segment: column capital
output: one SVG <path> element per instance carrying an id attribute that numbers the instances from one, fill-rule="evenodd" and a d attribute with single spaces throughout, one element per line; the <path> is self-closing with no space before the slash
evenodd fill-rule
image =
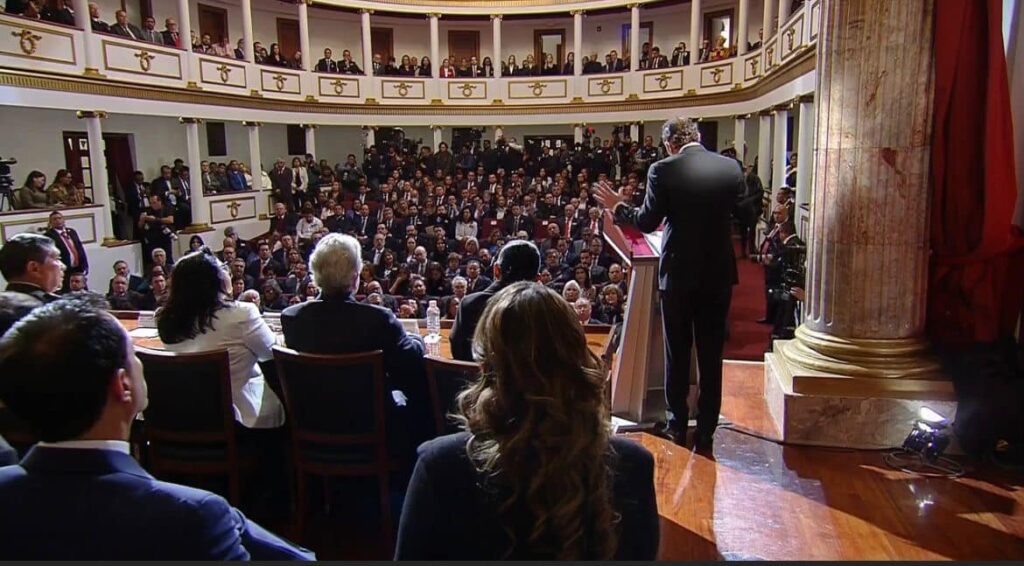
<path id="1" fill-rule="evenodd" d="M 575 17 L 575 16 L 579 15 L 580 16 L 585 16 L 586 14 L 586 10 L 578 9 L 580 10 L 574 10 L 570 11 L 570 14 Z"/>
<path id="2" fill-rule="evenodd" d="M 441 19 L 443 16 L 443 14 L 435 12 L 431 12 L 426 14 L 427 18 L 430 19 L 434 18 Z"/>
<path id="3" fill-rule="evenodd" d="M 758 115 L 762 117 L 771 116 L 773 113 L 773 109 L 769 108 L 767 109 L 759 110 Z"/>
<path id="4" fill-rule="evenodd" d="M 295 0 L 296 5 L 297 4 L 304 4 L 308 6 L 312 6 L 314 4 L 314 0 Z"/>
<path id="5" fill-rule="evenodd" d="M 429 127 L 432 131 L 436 130 L 440 130 L 443 129 L 443 126 L 439 125 L 430 125 Z"/>
<path id="6" fill-rule="evenodd" d="M 792 107 L 792 101 L 781 103 L 774 106 L 770 109 L 772 113 L 788 112 Z"/>
<path id="7" fill-rule="evenodd" d="M 732 115 L 733 119 L 738 120 L 744 120 L 748 119 L 752 117 L 752 113 L 745 113 L 747 114 L 742 114 Z"/>
<path id="8" fill-rule="evenodd" d="M 361 14 L 373 14 L 374 12 L 374 10 L 365 8 L 363 8 L 359 10 L 360 15 Z"/>
<path id="9" fill-rule="evenodd" d="M 491 20 L 501 20 L 503 19 L 503 15 L 501 14 L 491 14 L 490 17 Z"/>
<path id="10" fill-rule="evenodd" d="M 318 128 L 318 125 L 314 124 L 300 124 L 300 127 L 306 130 L 314 130 Z"/>
<path id="11" fill-rule="evenodd" d="M 796 103 L 812 103 L 816 100 L 813 92 L 810 93 L 807 93 L 799 96 L 794 99 Z"/>
<path id="12" fill-rule="evenodd" d="M 203 119 L 194 117 L 179 117 L 178 121 L 181 124 L 199 124 L 203 123 Z"/>
<path id="13" fill-rule="evenodd" d="M 262 123 L 257 121 L 244 121 L 243 120 L 242 125 L 248 127 L 258 127 L 262 126 Z"/>
<path id="14" fill-rule="evenodd" d="M 108 113 L 106 111 L 98 110 L 91 111 L 85 110 L 80 110 L 76 112 L 76 116 L 78 119 L 95 118 L 104 119 L 108 117 Z"/>
<path id="15" fill-rule="evenodd" d="M 636 2 L 631 3 L 627 4 L 627 8 L 631 10 L 640 8 L 641 4 Z"/>

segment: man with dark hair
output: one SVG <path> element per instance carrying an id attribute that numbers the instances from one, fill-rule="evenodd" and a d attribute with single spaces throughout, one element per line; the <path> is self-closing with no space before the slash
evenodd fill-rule
<path id="1" fill-rule="evenodd" d="M 68 298 L 35 310 L 0 339 L 0 400 L 41 439 L 18 465 L 0 469 L 0 532 L 4 532 L 3 555 L 9 559 L 147 560 L 314 559 L 313 553 L 282 540 L 246 518 L 221 497 L 208 492 L 155 480 L 130 456 L 128 441 L 131 424 L 148 403 L 142 365 L 136 356 L 130 338 L 115 318 L 91 301 Z"/>
<path id="2" fill-rule="evenodd" d="M 452 355 L 456 360 L 473 361 L 471 343 L 476 327 L 487 303 L 493 296 L 507 286 L 520 281 L 536 281 L 540 267 L 540 252 L 532 242 L 518 240 L 507 243 L 500 251 L 493 267 L 495 281 L 484 290 L 467 296 L 461 303 L 451 330 L 450 339 Z"/>
<path id="3" fill-rule="evenodd" d="M 67 267 L 62 287 L 62 291 L 67 291 L 69 278 L 72 272 L 89 273 L 88 258 L 83 244 L 78 234 L 74 229 L 67 226 L 63 215 L 60 211 L 56 210 L 49 215 L 49 229 L 43 234 L 53 240 L 60 253 L 61 262 Z"/>
<path id="4" fill-rule="evenodd" d="M 704 150 L 696 121 L 681 118 L 665 121 L 661 136 L 669 156 L 649 168 L 645 201 L 640 208 L 631 207 L 621 195 L 604 186 L 596 188 L 595 199 L 614 212 L 617 222 L 634 224 L 643 232 L 652 232 L 665 222 L 659 277 L 659 283 L 665 340 L 666 369 L 665 380 L 669 435 L 679 444 L 685 443 L 689 413 L 687 401 L 692 346 L 696 345 L 700 382 L 697 424 L 693 447 L 698 450 L 711 450 L 721 405 L 722 355 L 732 288 L 738 281 L 731 232 L 731 211 L 745 190 L 743 173 L 735 160 Z"/>
<path id="5" fill-rule="evenodd" d="M 12 237 L 0 249 L 0 271 L 7 283 L 6 291 L 18 292 L 29 295 L 44 303 L 51 302 L 59 298 L 55 293 L 63 285 L 65 265 L 60 261 L 60 253 L 53 240 L 42 235 L 27 233 L 21 233 Z"/>

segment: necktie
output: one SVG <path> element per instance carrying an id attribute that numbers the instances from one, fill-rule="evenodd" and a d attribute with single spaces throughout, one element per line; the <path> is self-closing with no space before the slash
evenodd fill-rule
<path id="1" fill-rule="evenodd" d="M 571 233 L 572 219 L 570 218 L 566 220 L 566 231 L 565 235 L 566 239 L 571 237 Z"/>
<path id="2" fill-rule="evenodd" d="M 183 178 L 181 182 L 183 195 L 182 195 L 184 199 L 188 200 L 190 194 L 189 189 L 189 185 L 187 180 Z"/>
<path id="3" fill-rule="evenodd" d="M 520 217 L 517 216 L 515 219 L 513 232 L 518 234 L 519 229 Z"/>
<path id="4" fill-rule="evenodd" d="M 68 267 L 77 267 L 79 264 L 79 260 L 77 250 L 73 243 L 66 228 L 61 233 L 62 239 L 69 251 L 71 265 Z"/>
<path id="5" fill-rule="evenodd" d="M 127 31 L 130 38 L 133 39 L 137 39 L 133 31 L 132 31 L 130 26 L 125 26 L 126 31 Z"/>
<path id="6" fill-rule="evenodd" d="M 173 33 L 172 34 L 172 39 L 176 47 L 180 48 L 181 47 L 179 35 L 179 34 L 175 32 Z"/>

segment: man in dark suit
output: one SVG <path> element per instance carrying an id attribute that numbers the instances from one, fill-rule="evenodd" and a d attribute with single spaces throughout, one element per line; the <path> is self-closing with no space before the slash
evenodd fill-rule
<path id="1" fill-rule="evenodd" d="M 168 201 L 168 195 L 172 194 L 175 187 L 178 186 L 176 180 L 173 176 L 173 171 L 170 166 L 162 165 L 160 171 L 160 176 L 150 183 L 150 194 L 155 194 L 160 195 L 165 202 Z"/>
<path id="2" fill-rule="evenodd" d="M 59 250 L 50 238 L 38 234 L 20 233 L 10 238 L 0 249 L 0 271 L 7 283 L 6 290 L 28 295 L 44 303 L 48 303 L 60 298 L 54 293 L 61 288 L 64 277 L 65 265 L 61 262 Z"/>
<path id="3" fill-rule="evenodd" d="M 113 316 L 84 299 L 68 299 L 34 310 L 0 340 L 0 395 L 4 404 L 44 442 L 32 448 L 19 465 L 0 469 L 0 532 L 4 533 L 3 554 L 9 559 L 86 560 L 147 560 L 175 558 L 182 560 L 316 559 L 312 552 L 293 545 L 261 528 L 214 493 L 155 480 L 130 455 L 128 440 L 134 419 L 147 406 L 147 391 L 141 363 L 135 355 L 130 337 Z"/>
<path id="4" fill-rule="evenodd" d="M 570 240 L 574 240 L 580 238 L 580 233 L 583 223 L 576 218 L 575 213 L 575 207 L 571 204 L 564 205 L 564 215 L 556 220 L 559 230 L 559 235 Z"/>
<path id="5" fill-rule="evenodd" d="M 648 173 L 646 198 L 642 207 L 634 208 L 625 203 L 622 196 L 605 187 L 598 187 L 594 197 L 604 206 L 613 210 L 618 222 L 635 224 L 643 232 L 653 232 L 665 221 L 659 276 L 659 284 L 665 339 L 666 365 L 665 385 L 668 411 L 668 432 L 677 443 L 684 443 L 688 418 L 687 398 L 692 344 L 696 344 L 700 383 L 695 448 L 705 450 L 711 447 L 721 404 L 722 353 L 733 286 L 738 282 L 731 233 L 731 211 L 745 190 L 743 174 L 735 160 L 705 150 L 701 143 L 696 121 L 679 118 L 667 121 L 662 128 L 662 139 L 670 156 L 651 166 Z"/>
<path id="6" fill-rule="evenodd" d="M 330 48 L 324 48 L 324 57 L 317 62 L 316 69 L 317 72 L 328 73 L 338 73 L 338 65 L 332 58 L 332 52 Z"/>
<path id="7" fill-rule="evenodd" d="M 540 253 L 532 242 L 519 240 L 510 242 L 500 250 L 493 267 L 495 281 L 481 292 L 467 295 L 460 304 L 450 335 L 451 353 L 456 360 L 472 361 L 471 341 L 486 304 L 496 294 L 507 286 L 520 281 L 536 281 L 540 267 Z M 467 291 L 472 293 L 472 288 Z"/>
<path id="8" fill-rule="evenodd" d="M 76 272 L 88 274 L 89 268 L 87 255 L 78 233 L 72 228 L 66 226 L 63 214 L 55 209 L 49 216 L 49 229 L 43 234 L 53 240 L 60 253 L 61 260 L 66 269 L 62 284 L 62 290 L 67 291 L 68 281 L 71 273 Z"/>
<path id="9" fill-rule="evenodd" d="M 269 242 L 265 240 L 261 240 L 257 246 L 257 257 L 250 262 L 246 268 L 245 273 L 250 276 L 255 280 L 261 279 L 265 270 L 269 268 L 273 269 L 276 275 L 284 276 L 287 271 L 282 264 L 278 262 L 273 258 Z"/>
<path id="10" fill-rule="evenodd" d="M 136 40 L 143 40 L 143 35 L 141 30 L 136 26 L 128 21 L 128 17 L 126 11 L 122 10 L 115 11 L 116 23 L 111 25 L 109 29 L 111 33 Z"/>
<path id="11" fill-rule="evenodd" d="M 99 5 L 95 2 L 88 2 L 88 8 L 90 16 L 92 30 L 95 32 L 110 33 L 110 26 L 100 18 Z"/>
<path id="12" fill-rule="evenodd" d="M 280 235 L 288 234 L 295 235 L 299 216 L 296 214 L 288 211 L 286 204 L 281 202 L 274 203 L 274 213 L 269 220 L 269 225 L 268 234 L 276 233 Z"/>
<path id="13" fill-rule="evenodd" d="M 129 264 L 123 260 L 118 260 L 113 264 L 113 268 L 115 276 L 121 276 L 126 278 L 128 282 L 128 289 L 138 293 L 147 293 L 149 290 L 148 284 L 144 278 L 130 272 Z M 108 288 L 108 293 L 112 291 L 113 287 L 113 278 L 111 278 Z"/>
<path id="14" fill-rule="evenodd" d="M 64 0 L 59 2 L 54 6 L 47 5 L 43 8 L 42 17 L 44 20 L 69 26 L 75 26 L 75 21 L 74 14 L 68 5 L 72 0 Z M 12 1 L 8 0 L 8 6 Z"/>
<path id="15" fill-rule="evenodd" d="M 650 55 L 647 61 L 647 69 L 657 69 L 670 67 L 668 58 L 660 53 L 660 48 L 656 47 L 652 47 Z"/>
<path id="16" fill-rule="evenodd" d="M 182 44 L 188 41 L 182 38 L 178 30 L 178 26 L 176 22 L 173 18 L 167 18 L 165 21 L 165 29 L 161 32 L 163 39 L 163 43 L 166 45 L 176 47 L 180 49 L 187 47 Z"/>
<path id="17" fill-rule="evenodd" d="M 522 207 L 518 204 L 513 204 L 511 208 L 511 214 L 504 219 L 505 225 L 505 234 L 513 237 L 520 231 L 525 231 L 531 239 L 534 233 L 534 218 L 522 213 Z"/>
<path id="18" fill-rule="evenodd" d="M 293 179 L 293 173 L 291 169 L 285 167 L 285 163 L 283 159 L 276 159 L 274 168 L 268 173 L 271 184 L 271 189 L 275 202 L 284 203 L 290 211 L 294 206 L 294 200 L 291 187 Z"/>
<path id="19" fill-rule="evenodd" d="M 141 30 L 141 40 L 160 45 L 164 45 L 164 37 L 161 31 L 155 29 L 156 22 L 154 17 L 149 16 L 143 20 L 143 26 Z"/>

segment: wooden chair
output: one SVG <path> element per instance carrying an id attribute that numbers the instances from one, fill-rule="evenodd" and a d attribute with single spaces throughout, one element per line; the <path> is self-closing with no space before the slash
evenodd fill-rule
<path id="1" fill-rule="evenodd" d="M 148 388 L 149 403 L 143 414 L 145 437 L 149 444 L 147 452 L 150 469 L 154 475 L 175 474 L 194 476 L 227 476 L 229 501 L 236 506 L 240 503 L 242 469 L 252 468 L 255 460 L 242 458 L 236 437 L 231 388 L 229 358 L 226 350 L 197 353 L 175 353 L 137 347 L 136 352 L 143 365 Z"/>
<path id="2" fill-rule="evenodd" d="M 284 347 L 274 346 L 273 353 L 283 391 L 291 438 L 292 456 L 296 480 L 296 528 L 298 535 L 303 535 L 308 506 L 306 480 L 309 475 L 328 477 L 374 477 L 378 480 L 382 529 L 390 541 L 393 532 L 389 482 L 391 473 L 398 467 L 389 450 L 387 423 L 387 402 L 391 393 L 386 390 L 382 351 L 342 355 L 305 354 Z"/>
<path id="3" fill-rule="evenodd" d="M 478 379 L 480 371 L 479 366 L 475 363 L 451 360 L 429 356 L 425 360 L 429 394 L 431 399 L 435 423 L 435 431 L 438 436 L 458 432 L 459 428 L 446 419 L 447 414 L 455 410 L 456 397 L 467 385 Z"/>

